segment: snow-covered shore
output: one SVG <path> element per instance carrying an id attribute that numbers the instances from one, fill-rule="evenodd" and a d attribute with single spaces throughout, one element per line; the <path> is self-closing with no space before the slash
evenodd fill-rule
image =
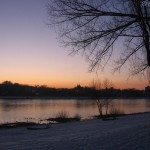
<path id="1" fill-rule="evenodd" d="M 117 120 L 101 121 L 103 120 L 89 120 L 80 122 L 76 122 L 52 125 L 49 129 L 37 130 L 28 130 L 24 127 L 22 127 L 11 129 L 0 129 L 0 150 L 132 150 L 130 149 L 137 150 L 150 150 L 150 113 L 146 114 L 131 115 L 129 116 L 121 117 Z"/>

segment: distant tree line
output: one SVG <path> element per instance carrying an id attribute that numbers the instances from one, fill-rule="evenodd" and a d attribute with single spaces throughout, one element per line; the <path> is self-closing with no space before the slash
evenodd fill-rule
<path id="1" fill-rule="evenodd" d="M 79 98 L 96 98 L 94 97 L 98 94 L 102 98 L 106 96 L 106 95 L 111 98 L 116 98 L 123 97 L 121 98 L 132 97 L 143 97 L 150 96 L 150 88 L 148 87 L 144 90 L 130 89 L 126 89 L 120 90 L 122 89 L 116 89 L 112 87 L 105 89 L 99 89 L 101 90 L 96 89 L 93 87 L 82 87 L 81 85 L 77 85 L 76 87 L 68 89 L 66 88 L 52 88 L 45 86 L 47 85 L 37 86 L 24 85 L 17 83 L 13 83 L 10 81 L 5 81 L 0 84 L 0 97 L 26 97 L 24 98 L 33 97 L 59 97 L 74 98 L 72 97 Z"/>

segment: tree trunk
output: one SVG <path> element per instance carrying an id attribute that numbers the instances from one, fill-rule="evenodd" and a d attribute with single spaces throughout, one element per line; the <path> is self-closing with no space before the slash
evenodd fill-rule
<path id="1" fill-rule="evenodd" d="M 101 118 L 103 114 L 102 113 L 102 105 L 99 100 L 97 100 L 97 104 L 100 116 Z"/>
<path id="2" fill-rule="evenodd" d="M 108 107 L 109 103 L 107 101 L 106 108 L 106 117 L 108 113 Z"/>

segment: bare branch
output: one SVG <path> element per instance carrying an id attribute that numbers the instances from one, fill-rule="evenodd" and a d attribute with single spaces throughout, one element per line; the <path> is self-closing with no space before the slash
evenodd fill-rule
<path id="1" fill-rule="evenodd" d="M 91 0 L 51 0 L 47 7 L 48 13 L 51 18 L 51 23 L 54 24 L 57 29 L 59 29 L 60 38 L 64 46 L 68 47 L 71 51 L 71 53 L 76 53 L 81 52 L 87 57 L 90 64 L 90 69 L 91 71 L 98 67 L 104 68 L 108 62 L 114 52 L 117 53 L 114 47 L 115 42 L 121 38 L 126 45 L 126 47 L 123 47 L 124 51 L 120 58 L 117 62 L 117 67 L 113 70 L 119 70 L 128 62 L 133 61 L 133 68 L 132 72 L 137 73 L 144 71 L 150 67 L 150 10 L 148 6 L 143 6 L 143 0 L 97 0 L 99 1 Z"/>

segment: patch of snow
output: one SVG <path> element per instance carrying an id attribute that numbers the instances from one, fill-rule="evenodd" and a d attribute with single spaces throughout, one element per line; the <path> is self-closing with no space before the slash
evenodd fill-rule
<path id="1" fill-rule="evenodd" d="M 45 130 L 29 130 L 25 127 L 16 128 L 14 129 L 0 129 L 0 150 L 111 150 L 127 150 L 131 149 L 148 150 L 150 149 L 150 113 L 146 114 L 132 115 L 131 116 L 121 117 L 117 120 L 101 121 L 103 120 L 89 120 L 85 121 L 68 123 L 60 124 L 56 124 L 52 125 L 49 129 Z"/>

